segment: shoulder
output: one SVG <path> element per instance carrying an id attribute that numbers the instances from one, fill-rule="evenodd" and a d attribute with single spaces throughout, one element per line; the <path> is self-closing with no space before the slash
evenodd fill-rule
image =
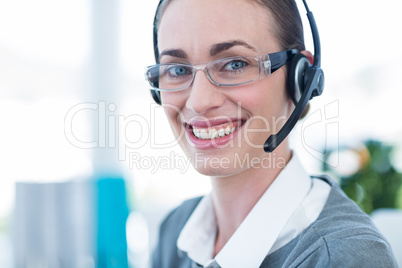
<path id="1" fill-rule="evenodd" d="M 301 235 L 299 240 L 295 249 L 299 248 L 302 259 L 299 259 L 300 263 L 319 263 L 327 267 L 397 267 L 392 252 L 390 245 L 377 229 L 369 216 L 365 213 L 350 199 L 345 195 L 338 185 L 326 176 L 323 180 L 328 182 L 332 188 L 326 204 L 317 220 Z"/>
<path id="2" fill-rule="evenodd" d="M 159 234 L 157 245 L 153 253 L 152 259 L 153 267 L 178 267 L 178 264 L 184 256 L 180 256 L 176 244 L 179 235 L 185 224 L 200 201 L 203 197 L 199 197 L 191 199 L 185 201 L 180 205 L 174 209 L 168 214 L 160 225 Z"/>
<path id="3" fill-rule="evenodd" d="M 373 225 L 364 223 L 358 223 L 336 219 L 332 222 L 322 222 L 315 224 L 305 233 L 295 248 L 299 253 L 295 254 L 295 259 L 291 261 L 297 266 L 308 267 L 314 265 L 320 267 L 397 267 L 390 245 L 381 234 L 377 231 Z M 327 223 L 327 227 L 322 225 Z"/>
<path id="4" fill-rule="evenodd" d="M 161 225 L 160 230 L 161 231 L 172 228 L 177 229 L 179 229 L 178 232 L 179 233 L 200 201 L 203 197 L 197 197 L 185 201 L 180 205 L 174 209 L 166 216 Z"/>
<path id="5" fill-rule="evenodd" d="M 363 212 L 352 200 L 347 197 L 336 183 L 327 177 L 319 177 L 331 186 L 331 190 L 325 205 L 318 218 L 306 229 L 289 243 L 268 256 L 261 267 L 375 267 L 397 267 L 390 245 L 379 232 L 368 215 Z"/>

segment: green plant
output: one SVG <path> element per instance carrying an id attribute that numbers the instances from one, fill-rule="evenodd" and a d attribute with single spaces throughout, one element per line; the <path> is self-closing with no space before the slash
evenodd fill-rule
<path id="1" fill-rule="evenodd" d="M 362 208 L 362 210 L 369 214 L 374 210 L 378 208 L 395 208 L 400 206 L 401 200 L 402 173 L 398 172 L 393 166 L 391 160 L 392 146 L 386 145 L 381 142 L 372 140 L 365 142 L 364 148 L 347 148 L 343 150 L 348 150 L 356 155 L 359 164 L 357 170 L 351 174 L 339 174 L 336 168 L 333 168 L 324 161 L 324 170 L 339 175 L 339 183 L 344 192 Z"/>

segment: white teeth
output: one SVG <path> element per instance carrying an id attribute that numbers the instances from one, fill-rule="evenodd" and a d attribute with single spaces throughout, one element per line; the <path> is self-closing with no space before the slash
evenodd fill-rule
<path id="1" fill-rule="evenodd" d="M 214 139 L 218 137 L 218 133 L 216 129 L 211 129 L 209 132 L 209 137 L 212 139 Z"/>
<path id="2" fill-rule="evenodd" d="M 209 135 L 207 133 L 205 129 L 203 129 L 200 131 L 200 135 L 201 139 L 207 139 Z"/>
<path id="3" fill-rule="evenodd" d="M 225 132 L 223 128 L 220 128 L 218 132 L 218 134 L 221 138 L 222 137 L 225 135 Z"/>
<path id="4" fill-rule="evenodd" d="M 193 129 L 193 133 L 196 137 L 200 139 L 201 138 L 200 131 L 197 129 Z"/>
<path id="5" fill-rule="evenodd" d="M 199 139 L 214 139 L 228 135 L 234 132 L 237 128 L 229 126 L 225 127 L 227 128 L 219 128 L 218 130 L 213 128 L 205 129 L 203 129 L 193 128 L 193 135 Z"/>
<path id="6" fill-rule="evenodd" d="M 225 130 L 225 134 L 227 135 L 230 134 L 231 130 L 230 126 L 227 126 Z"/>

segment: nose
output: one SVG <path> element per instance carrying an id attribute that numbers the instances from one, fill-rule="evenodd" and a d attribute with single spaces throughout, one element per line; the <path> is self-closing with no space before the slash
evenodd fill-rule
<path id="1" fill-rule="evenodd" d="M 216 108 L 222 106 L 225 100 L 224 94 L 221 91 L 218 86 L 214 84 L 208 79 L 207 75 L 206 70 L 198 70 L 195 75 L 194 80 L 190 88 L 189 96 L 186 102 L 186 107 L 198 114 L 203 114 L 207 113 L 211 109 Z"/>

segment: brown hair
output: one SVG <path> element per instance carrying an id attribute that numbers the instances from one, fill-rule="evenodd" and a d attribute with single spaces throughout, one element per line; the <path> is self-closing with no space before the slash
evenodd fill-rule
<path id="1" fill-rule="evenodd" d="M 248 0 L 257 3 L 268 9 L 273 17 L 276 24 L 274 25 L 275 33 L 274 33 L 281 46 L 283 50 L 293 49 L 297 49 L 301 51 L 305 49 L 302 21 L 295 0 Z"/>
<path id="2" fill-rule="evenodd" d="M 300 16 L 295 0 L 247 0 L 252 3 L 257 3 L 262 6 L 266 8 L 270 11 L 270 15 L 272 15 L 276 23 L 275 28 L 275 35 L 279 42 L 283 50 L 293 49 L 297 49 L 301 51 L 305 49 L 303 30 L 302 22 Z M 162 0 L 158 8 L 155 18 L 155 22 L 154 26 L 156 31 L 158 29 L 161 17 L 168 4 L 174 0 Z"/>

